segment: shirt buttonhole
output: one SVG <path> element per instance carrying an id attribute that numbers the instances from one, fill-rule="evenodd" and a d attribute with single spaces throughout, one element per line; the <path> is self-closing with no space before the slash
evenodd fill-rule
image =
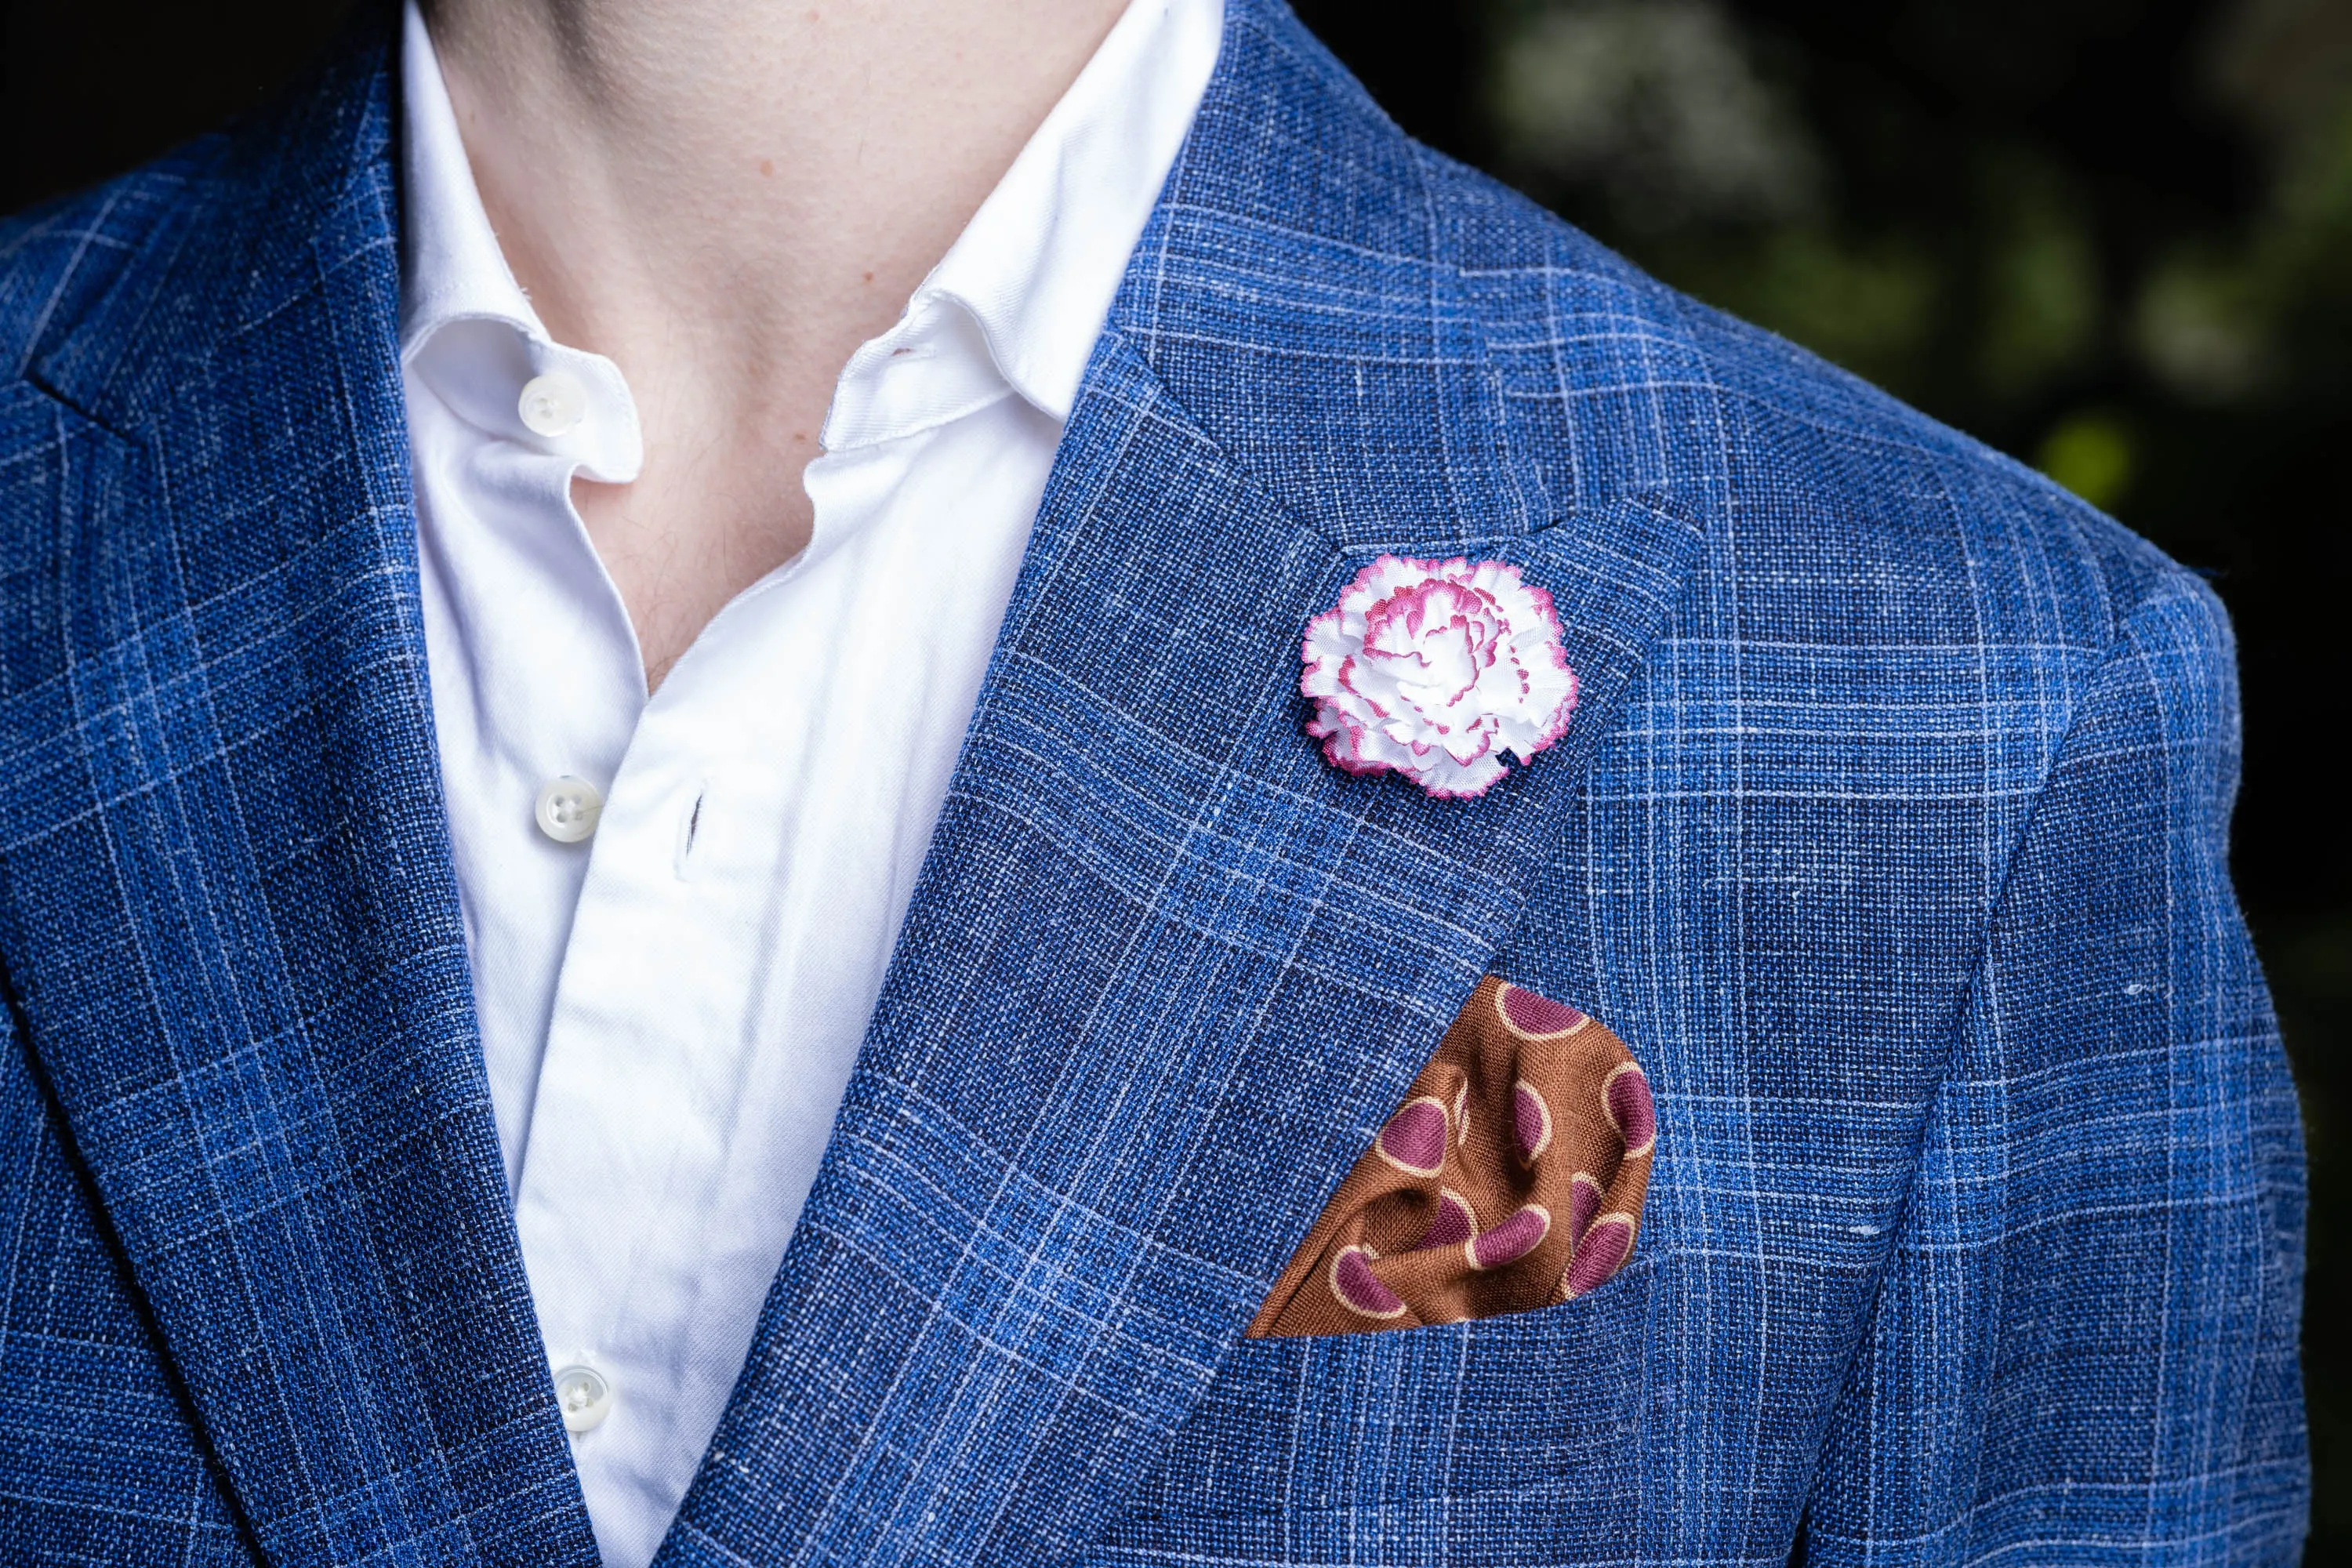
<path id="1" fill-rule="evenodd" d="M 674 857 L 674 874 L 679 881 L 690 880 L 690 859 L 697 843 L 708 784 L 698 784 L 689 804 L 679 818 Z"/>

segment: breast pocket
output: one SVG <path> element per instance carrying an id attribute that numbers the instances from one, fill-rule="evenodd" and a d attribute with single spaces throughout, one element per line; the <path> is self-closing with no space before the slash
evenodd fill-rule
<path id="1" fill-rule="evenodd" d="M 1512 1491 L 1570 1479 L 1588 1506 L 1633 1487 L 1643 1403 L 1647 1336 L 1662 1260 L 1638 1258 L 1613 1279 L 1580 1299 L 1528 1312 L 1444 1326 L 1335 1336 L 1241 1341 L 1178 1436 L 1159 1472 L 1137 1496 L 1135 1518 L 1323 1512 L 1382 1508 L 1423 1499 Z"/>

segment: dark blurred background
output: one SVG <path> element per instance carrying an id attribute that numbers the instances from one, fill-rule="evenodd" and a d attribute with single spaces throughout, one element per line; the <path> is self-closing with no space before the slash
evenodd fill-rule
<path id="1" fill-rule="evenodd" d="M 2311 1564 L 2352 1561 L 2352 1271 L 2344 1237 L 2352 1109 L 2352 844 L 2344 773 L 2324 757 L 2352 715 L 2343 647 L 2352 506 L 2352 0 L 1307 0 L 1302 12 L 1411 132 L 1528 191 L 1679 287 L 1790 336 L 2054 477 L 2210 576 L 2236 617 L 2246 695 L 2246 773 L 2234 843 L 2239 882 L 2277 998 L 2304 1095 L 2314 1197 L 2305 1357 L 2317 1476 Z M 257 101 L 297 68 L 338 21 L 337 0 L 0 0 L 0 212 L 104 176 Z"/>

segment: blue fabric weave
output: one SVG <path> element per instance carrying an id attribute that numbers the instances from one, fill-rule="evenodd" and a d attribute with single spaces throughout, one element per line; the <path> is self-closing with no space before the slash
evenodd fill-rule
<path id="1" fill-rule="evenodd" d="M 2309 1488 L 2295 1362 L 2304 1197 L 2294 1098 L 2225 866 L 2239 726 L 2228 624 L 2200 582 L 2044 481 L 1778 341 L 1681 299 L 1518 197 L 1405 140 L 1276 0 L 1234 0 L 1217 75 L 1092 359 L 877 1016 L 740 1385 L 660 1560 L 667 1564 L 1598 1564 L 2293 1563 Z M 396 352 L 396 83 L 379 17 L 277 111 L 0 229 L 0 1564 L 576 1564 L 595 1557 L 539 1344 L 494 1142 L 431 740 Z M 1593 1296 L 1518 1318 L 1335 1340 L 1241 1340 L 1262 1296 L 1479 977 L 1491 970 L 1597 1015 L 1644 1063 L 1662 1119 L 1646 1225 L 1633 1264 Z M 1327 767 L 1295 687 L 1303 623 L 1378 552 L 1507 559 L 1554 594 L 1584 696 L 1564 743 L 1471 804 Z"/>

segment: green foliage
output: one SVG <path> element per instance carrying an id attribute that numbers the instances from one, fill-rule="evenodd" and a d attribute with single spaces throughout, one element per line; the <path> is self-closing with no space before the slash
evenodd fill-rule
<path id="1" fill-rule="evenodd" d="M 2021 160 L 1995 177 L 1985 205 L 1993 226 L 1984 263 L 1983 326 L 1974 371 L 1990 397 L 2007 403 L 2021 402 L 2082 368 L 2095 351 L 2102 310 L 2097 251 L 2083 208 L 2054 173 L 2036 161 Z"/>
<path id="2" fill-rule="evenodd" d="M 2104 510 L 2114 507 L 2126 492 L 2135 468 L 2135 451 L 2127 426 L 2113 414 L 2086 410 L 2058 423 L 2042 445 L 2037 462 L 2042 472 L 2088 502 Z"/>
<path id="3" fill-rule="evenodd" d="M 1901 392 L 1914 391 L 1922 379 L 1919 366 L 1930 350 L 1948 281 L 1930 250 L 1901 234 L 1852 240 L 1821 226 L 1790 224 L 1764 228 L 1730 244 L 1708 237 L 1654 242 L 1643 258 L 1659 273 L 1696 296 L 1797 342 L 1878 384 Z"/>

